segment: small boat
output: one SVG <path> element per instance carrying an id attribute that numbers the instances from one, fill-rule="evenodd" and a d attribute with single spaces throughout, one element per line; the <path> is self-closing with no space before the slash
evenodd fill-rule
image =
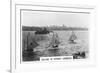
<path id="1" fill-rule="evenodd" d="M 59 39 L 58 34 L 53 32 L 53 35 L 49 45 L 50 47 L 54 48 L 58 47 L 60 43 Z"/>
<path id="2" fill-rule="evenodd" d="M 69 39 L 69 42 L 73 44 L 76 44 L 75 39 L 76 41 L 77 37 L 73 31 L 72 32 L 72 33 Z"/>
<path id="3" fill-rule="evenodd" d="M 59 46 L 61 42 L 60 42 L 58 34 L 53 32 L 53 34 L 50 42 L 47 48 L 48 48 L 48 50 L 50 54 L 50 55 L 54 56 L 58 56 L 59 54 Z"/>
<path id="4" fill-rule="evenodd" d="M 35 47 L 37 47 L 39 45 L 35 40 L 34 38 L 30 37 L 30 33 L 28 33 L 27 38 L 27 51 L 29 52 L 33 52 Z"/>

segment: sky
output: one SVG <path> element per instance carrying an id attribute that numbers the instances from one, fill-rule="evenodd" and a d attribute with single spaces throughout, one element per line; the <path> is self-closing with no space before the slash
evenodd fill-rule
<path id="1" fill-rule="evenodd" d="M 86 27 L 87 28 L 90 22 L 90 19 L 89 21 L 90 17 L 90 14 L 78 13 L 69 13 L 65 12 L 67 13 L 63 12 L 65 13 L 61 12 L 53 12 L 39 11 L 22 11 L 21 16 L 21 22 L 23 26 L 47 26 L 56 25 L 57 26 L 64 25 L 68 27 Z"/>

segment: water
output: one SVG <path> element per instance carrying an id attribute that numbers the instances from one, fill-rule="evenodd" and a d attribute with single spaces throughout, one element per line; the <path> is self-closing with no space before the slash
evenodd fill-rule
<path id="1" fill-rule="evenodd" d="M 49 56 L 47 57 L 52 56 L 62 56 L 71 55 L 76 52 L 79 51 L 84 51 L 88 52 L 88 43 L 89 45 L 88 40 L 89 42 L 88 37 L 88 31 L 79 31 L 81 30 L 77 31 L 74 31 L 74 32 L 77 37 L 76 42 L 77 40 L 77 44 L 71 44 L 69 43 L 69 39 L 72 33 L 72 31 L 68 31 L 67 29 L 67 31 L 63 30 L 59 31 L 60 30 L 56 30 L 53 32 L 57 33 L 61 42 L 61 44 L 60 44 L 58 49 L 60 50 L 57 51 L 53 50 L 55 51 L 50 51 L 48 50 L 52 48 L 45 48 L 49 45 L 52 35 L 49 34 L 45 35 L 40 35 L 36 36 L 34 33 L 34 31 L 27 31 L 23 31 L 22 38 L 23 36 L 23 41 L 25 41 L 28 34 L 28 32 L 30 32 L 30 38 L 34 38 L 38 40 L 35 40 L 38 42 L 39 46 L 33 49 L 36 51 L 39 51 L 41 53 L 36 54 L 40 56 L 40 57 Z M 24 50 L 26 45 L 24 42 L 23 44 L 23 48 Z M 42 40 L 40 39 L 42 36 Z M 44 36 L 45 38 L 46 39 L 43 38 Z"/>
<path id="2" fill-rule="evenodd" d="M 75 35 L 77 36 L 77 40 L 80 40 L 86 42 L 84 43 L 88 43 L 88 31 L 74 31 Z M 62 40 L 65 42 L 69 42 L 68 41 L 72 33 L 71 32 L 73 31 L 53 31 L 59 34 L 58 35 L 61 39 Z"/>
<path id="3" fill-rule="evenodd" d="M 86 42 L 88 42 L 88 31 L 74 31 L 76 36 L 79 38 L 77 39 L 84 40 Z M 61 31 L 57 30 L 59 31 L 55 30 L 57 31 L 53 31 L 59 34 L 58 35 L 61 39 L 65 41 L 69 39 L 70 36 L 72 31 Z M 35 34 L 33 33 L 36 31 L 23 31 L 23 38 L 27 36 L 28 32 L 30 32 L 30 36 L 34 37 Z"/>

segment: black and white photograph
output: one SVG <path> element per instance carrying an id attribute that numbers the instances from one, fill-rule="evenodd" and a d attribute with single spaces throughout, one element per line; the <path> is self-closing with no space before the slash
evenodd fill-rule
<path id="1" fill-rule="evenodd" d="M 89 28 L 88 28 L 90 24 L 90 13 L 88 12 L 83 12 L 65 11 L 58 11 L 40 10 L 22 10 L 21 13 L 21 19 L 22 35 L 22 41 L 21 39 L 22 45 L 22 60 L 23 62 L 34 61 L 40 61 L 40 58 L 43 57 L 49 57 L 66 56 L 72 56 L 73 59 L 86 59 L 88 58 L 89 50 Z"/>
<path id="2" fill-rule="evenodd" d="M 95 66 L 96 62 L 96 37 L 96 21 L 96 10 L 95 6 L 90 5 L 86 4 L 87 5 L 83 4 L 83 5 L 77 2 L 79 4 L 74 4 L 74 2 L 68 3 L 64 1 L 62 1 L 62 3 L 57 1 L 55 2 L 46 2 L 45 0 L 38 2 L 38 0 L 34 1 L 35 0 L 13 0 L 11 3 L 11 8 L 10 15 L 11 13 L 10 24 L 11 24 L 10 27 L 10 48 L 11 46 L 10 53 L 10 67 L 11 73 L 22 73 L 29 72 L 27 73 L 36 72 L 46 73 L 51 72 L 64 72 L 65 70 L 65 73 L 68 72 L 73 71 L 74 69 L 78 70 L 75 72 L 84 72 L 83 69 L 84 68 L 90 71 L 89 67 Z M 1 41 L 5 43 L 7 41 Z M 8 58 L 3 57 L 6 59 Z M 91 3 L 89 2 L 88 2 L 86 3 Z"/>

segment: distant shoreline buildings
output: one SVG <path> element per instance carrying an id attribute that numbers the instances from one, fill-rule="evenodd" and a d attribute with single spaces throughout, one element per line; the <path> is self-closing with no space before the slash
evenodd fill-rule
<path id="1" fill-rule="evenodd" d="M 72 27 L 68 26 L 70 27 L 64 25 L 60 26 L 62 25 L 59 26 L 54 25 L 50 26 L 40 26 L 42 27 L 38 26 L 22 26 L 22 30 L 25 31 L 32 31 L 43 30 L 41 29 L 45 28 L 49 30 L 88 30 L 88 28 L 82 27 Z"/>

